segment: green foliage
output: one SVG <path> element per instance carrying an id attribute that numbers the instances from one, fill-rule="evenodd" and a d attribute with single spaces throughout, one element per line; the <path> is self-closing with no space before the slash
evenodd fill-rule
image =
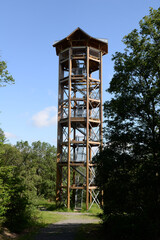
<path id="1" fill-rule="evenodd" d="M 25 183 L 28 187 L 28 191 L 30 192 L 30 195 L 38 196 L 38 197 L 42 196 L 46 199 L 54 200 L 55 196 L 55 192 L 56 172 L 56 148 L 47 143 L 38 141 L 39 142 L 33 142 L 31 146 L 30 147 L 27 141 L 23 142 L 22 140 L 21 142 L 17 142 L 16 147 L 20 152 L 22 157 L 21 162 L 19 167 L 21 174 L 22 178 L 24 179 Z"/>
<path id="2" fill-rule="evenodd" d="M 9 194 L 9 198 L 5 205 L 7 208 L 7 210 L 4 216 L 5 216 L 5 226 L 6 226 L 12 231 L 17 232 L 21 232 L 27 225 L 30 221 L 31 217 L 31 210 L 29 200 L 26 191 L 25 186 L 20 178 L 16 176 L 15 177 L 13 172 L 13 175 L 10 176 L 10 178 L 6 177 L 3 176 L 3 178 L 4 184 L 8 185 L 7 193 Z M 11 173 L 12 174 L 12 170 Z"/>
<path id="3" fill-rule="evenodd" d="M 11 231 L 20 231 L 27 226 L 31 218 L 31 212 L 28 207 L 30 206 L 24 182 L 20 175 L 20 171 L 19 167 L 22 160 L 21 153 L 14 147 L 10 145 L 5 143 L 6 138 L 2 130 L 0 128 L 0 227 L 3 225 L 8 227 Z M 7 69 L 7 65 L 5 61 L 0 61 L 0 87 L 6 86 L 8 84 L 14 83 L 14 79 L 9 73 Z"/>
<path id="4" fill-rule="evenodd" d="M 40 198 L 36 198 L 34 202 L 34 206 L 38 209 L 42 210 L 51 211 L 57 210 L 57 207 L 55 201 L 50 201 L 46 199 L 39 197 Z"/>
<path id="5" fill-rule="evenodd" d="M 12 82 L 12 85 L 15 81 L 11 75 L 9 73 L 7 69 L 7 65 L 5 61 L 0 60 L 0 87 L 6 86 L 6 84 L 11 84 Z"/>
<path id="6" fill-rule="evenodd" d="M 0 148 L 1 146 L 5 141 L 6 139 L 3 131 L 0 127 Z"/>
<path id="7" fill-rule="evenodd" d="M 17 149 L 11 146 L 7 145 L 5 145 L 2 140 L 0 146 L 0 222 L 1 226 L 3 224 L 13 231 L 20 231 L 27 225 L 31 218 L 31 212 L 29 209 L 30 206 L 29 201 L 24 183 L 17 171 L 17 166 L 14 166 L 14 162 L 15 158 L 14 154 L 17 153 Z M 2 135 L 1 139 L 3 140 L 3 131 L 1 135 Z M 6 149 L 10 153 L 6 154 Z"/>
<path id="8" fill-rule="evenodd" d="M 11 178 L 12 174 L 11 176 L 11 168 L 1 167 L 0 168 L 0 223 L 2 223 L 5 219 L 5 217 L 4 217 L 7 211 L 8 207 L 8 203 L 10 200 L 10 189 L 9 185 L 5 182 L 4 181 L 4 177 Z"/>
<path id="9" fill-rule="evenodd" d="M 1 155 L 3 152 L 3 143 L 5 139 L 4 134 L 1 128 L 0 131 L 0 226 L 1 224 L 4 220 L 4 216 L 7 210 L 7 204 L 10 199 L 9 193 L 8 190 L 8 185 L 6 184 L 4 184 L 3 180 L 3 176 L 9 175 L 10 171 L 10 168 L 5 168 L 7 167 L 2 166 L 2 162 Z"/>
<path id="10" fill-rule="evenodd" d="M 32 218 L 33 208 L 33 203 L 36 207 L 36 203 L 38 198 L 54 199 L 55 193 L 55 178 L 56 156 L 56 151 L 55 147 L 47 143 L 35 142 L 30 146 L 27 142 L 18 142 L 15 147 L 5 143 L 5 139 L 4 134 L 2 130 L 0 130 L 0 223 L 6 226 L 11 230 L 17 232 L 22 230 L 30 224 Z M 49 203 L 47 199 L 46 201 Z"/>
<path id="11" fill-rule="evenodd" d="M 102 214 L 102 209 L 98 206 L 96 205 L 98 204 L 93 203 L 92 207 L 90 208 L 92 209 L 86 210 L 86 205 L 87 204 L 83 203 L 81 212 L 86 212 L 92 214 L 94 214 L 94 216 L 97 215 L 98 216 Z"/>
<path id="12" fill-rule="evenodd" d="M 56 148 L 47 143 L 38 141 L 39 142 L 33 142 L 30 147 L 27 141 L 20 141 L 22 142 L 17 142 L 16 146 L 12 146 L 9 144 L 3 144 L 3 151 L 0 155 L 1 160 L 5 166 L 14 166 L 17 168 L 14 168 L 15 174 L 18 174 L 23 181 L 26 186 L 29 196 L 34 200 L 38 197 L 43 197 L 46 199 L 54 200 L 55 196 L 56 169 Z"/>
<path id="13" fill-rule="evenodd" d="M 29 209 L 30 204 L 29 203 L 28 198 L 25 191 L 25 187 L 19 177 L 15 176 L 14 177 L 14 172 L 12 167 L 0 167 L 0 218 L 1 222 L 11 230 L 16 232 L 20 232 L 29 222 L 31 218 L 31 212 Z"/>
<path id="14" fill-rule="evenodd" d="M 137 229 L 147 228 L 145 239 L 156 239 L 159 233 L 156 229 L 158 223 L 160 223 L 160 163 L 160 46 L 160 8 L 157 10 L 150 9 L 150 15 L 144 17 L 140 22 L 140 30 L 134 30 L 122 39 L 126 47 L 123 53 L 116 52 L 113 58 L 115 64 L 114 67 L 115 72 L 109 87 L 108 92 L 114 95 L 112 99 L 104 103 L 104 110 L 106 126 L 104 130 L 106 141 L 106 146 L 104 150 L 95 157 L 98 164 L 97 175 L 97 183 L 104 192 L 104 217 L 111 239 L 142 239 L 142 231 Z M 147 231 L 150 231 L 150 236 Z"/>

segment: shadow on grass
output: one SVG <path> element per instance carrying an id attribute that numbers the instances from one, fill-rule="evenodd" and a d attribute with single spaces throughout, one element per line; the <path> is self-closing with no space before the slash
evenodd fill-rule
<path id="1" fill-rule="evenodd" d="M 80 226 L 80 224 L 74 224 L 68 223 L 70 224 L 51 224 L 48 226 L 40 230 L 40 232 L 32 239 L 37 240 L 54 240 L 52 239 L 61 240 L 65 240 L 63 239 L 70 240 L 74 240 L 78 230 Z"/>
<path id="2" fill-rule="evenodd" d="M 104 235 L 104 230 L 102 224 L 97 224 L 94 223 L 90 224 L 83 224 L 81 225 L 76 233 L 75 240 L 98 240 L 96 239 L 100 240 L 104 240 L 106 239 Z"/>
<path id="3" fill-rule="evenodd" d="M 35 222 L 32 223 L 34 224 L 27 229 L 23 231 L 24 232 L 20 234 L 19 237 L 16 238 L 16 240 L 33 240 L 35 235 L 36 235 L 39 230 L 39 229 L 44 228 L 48 225 L 47 224 Z"/>

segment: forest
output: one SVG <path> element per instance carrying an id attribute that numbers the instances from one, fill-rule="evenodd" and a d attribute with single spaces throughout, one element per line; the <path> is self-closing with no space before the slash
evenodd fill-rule
<path id="1" fill-rule="evenodd" d="M 105 129 L 104 128 L 105 142 L 105 149 L 97 155 L 95 160 L 98 164 L 97 175 L 97 183 L 104 192 L 103 220 L 107 230 L 108 239 L 159 239 L 160 233 L 159 227 L 160 221 L 160 8 L 157 10 L 150 9 L 150 14 L 142 19 L 139 24 L 139 30 L 135 29 L 129 34 L 123 38 L 125 49 L 123 53 L 117 52 L 113 55 L 114 67 L 114 74 L 109 87 L 108 91 L 112 96 L 111 100 L 104 103 Z"/>
<path id="2" fill-rule="evenodd" d="M 111 94 L 111 100 L 104 102 L 104 149 L 93 158 L 97 164 L 96 177 L 96 181 L 103 195 L 102 218 L 105 231 L 105 236 L 108 240 L 133 239 L 142 239 L 158 240 L 160 236 L 160 124 L 160 8 L 156 10 L 151 8 L 148 16 L 145 16 L 139 23 L 139 29 L 135 29 L 123 38 L 123 42 L 125 46 L 124 52 L 117 52 L 113 55 L 112 59 L 114 63 L 114 74 L 112 78 L 107 92 Z M 17 231 L 17 224 L 19 227 L 18 231 L 22 231 L 31 220 L 37 201 L 42 198 L 51 201 L 55 201 L 56 167 L 56 148 L 47 143 L 38 141 L 30 144 L 26 141 L 17 142 L 15 146 L 8 144 L 3 131 L 1 128 L 0 133 L 0 226 L 6 226 L 13 231 Z M 0 60 L 0 92 L 5 85 L 14 83 L 14 80 L 8 72 L 6 63 Z"/>
<path id="3" fill-rule="evenodd" d="M 54 201 L 55 199 L 56 166 L 56 148 L 47 143 L 38 141 L 32 143 L 30 146 L 27 141 L 18 142 L 15 146 L 5 143 L 5 139 L 3 131 L 1 129 L 0 134 L 0 204 L 0 221 L 6 226 L 13 231 L 20 231 L 29 224 L 32 217 L 33 207 L 36 207 L 40 199 L 45 199 L 49 201 Z"/>

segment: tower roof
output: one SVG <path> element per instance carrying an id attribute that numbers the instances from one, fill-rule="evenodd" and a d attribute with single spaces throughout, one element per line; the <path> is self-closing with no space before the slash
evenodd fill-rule
<path id="1" fill-rule="evenodd" d="M 78 28 L 73 31 L 73 32 L 63 39 L 59 41 L 57 41 L 52 45 L 56 48 L 56 52 L 58 56 L 60 52 L 69 47 L 73 46 L 88 46 L 93 47 L 99 50 L 103 53 L 103 55 L 108 53 L 108 43 L 107 39 L 101 39 L 95 38 L 89 35 L 80 28 L 78 26 Z"/>

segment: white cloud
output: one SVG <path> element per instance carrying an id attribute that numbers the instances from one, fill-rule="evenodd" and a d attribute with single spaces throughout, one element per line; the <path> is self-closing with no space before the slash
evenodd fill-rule
<path id="1" fill-rule="evenodd" d="M 9 132 L 4 132 L 6 138 L 12 139 L 10 138 L 14 139 L 12 138 L 17 138 L 17 136 Z"/>
<path id="2" fill-rule="evenodd" d="M 32 118 L 33 124 L 37 127 L 43 127 L 50 126 L 56 124 L 57 120 L 57 108 L 55 106 L 51 106 L 49 107 L 48 107 L 41 111 L 35 114 Z"/>

